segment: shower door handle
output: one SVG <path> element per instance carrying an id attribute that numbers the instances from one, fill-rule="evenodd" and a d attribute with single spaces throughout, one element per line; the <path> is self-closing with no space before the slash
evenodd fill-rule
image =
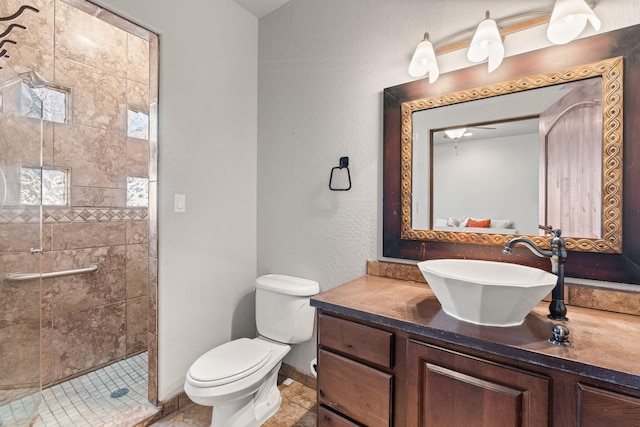
<path id="1" fill-rule="evenodd" d="M 36 279 L 44 279 L 65 276 L 89 273 L 97 273 L 101 268 L 100 264 L 95 263 L 86 268 L 81 268 L 72 270 L 68 270 L 45 273 L 9 273 L 4 276 L 4 281 L 24 281 Z"/>

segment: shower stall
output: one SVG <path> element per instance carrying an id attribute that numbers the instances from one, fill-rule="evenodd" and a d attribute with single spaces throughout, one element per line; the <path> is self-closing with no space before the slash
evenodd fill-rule
<path id="1" fill-rule="evenodd" d="M 154 202 L 156 142 L 154 129 L 157 109 L 157 36 L 83 0 L 4 0 L 0 5 L 0 427 L 29 425 L 34 419 L 49 425 L 92 425 L 92 421 L 47 421 L 41 408 L 52 407 L 49 397 L 60 404 L 60 392 L 80 407 L 71 390 L 87 390 L 93 400 L 99 392 L 120 403 L 134 386 L 126 382 L 151 382 L 148 392 L 134 389 L 154 404 L 155 371 L 147 378 L 147 359 L 155 367 L 155 289 L 156 243 Z M 126 374 L 115 373 L 121 366 Z M 106 416 L 97 414 L 101 424 Z"/>
<path id="2" fill-rule="evenodd" d="M 41 373 L 40 358 L 40 341 L 42 282 L 38 276 L 42 269 L 42 204 L 19 204 L 20 165 L 34 167 L 41 163 L 43 136 L 43 120 L 36 118 L 27 119 L 19 114 L 22 90 L 29 91 L 25 96 L 34 95 L 34 103 L 30 106 L 36 110 L 42 107 L 42 102 L 38 99 L 28 83 L 23 85 L 23 76 L 9 72 L 3 68 L 4 81 L 1 86 L 0 144 L 0 264 L 0 356 L 0 425 L 8 425 L 10 420 L 17 425 L 27 425 L 40 401 Z M 8 280 L 6 276 L 14 271 L 32 272 L 36 277 L 30 280 L 22 281 Z M 10 135 L 21 143 L 10 143 Z M 27 75 L 24 82 L 31 76 Z"/>

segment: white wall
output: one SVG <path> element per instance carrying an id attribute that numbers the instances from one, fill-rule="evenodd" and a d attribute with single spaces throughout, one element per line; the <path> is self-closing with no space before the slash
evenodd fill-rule
<path id="1" fill-rule="evenodd" d="M 182 391 L 185 373 L 190 365 L 199 355 L 232 337 L 250 336 L 255 333 L 253 307 L 253 287 L 256 274 L 256 196 L 257 86 L 257 19 L 230 0 L 177 2 L 152 0 L 100 0 L 102 6 L 158 33 L 160 48 L 159 173 L 158 181 L 159 193 L 159 399 L 164 400 Z M 186 194 L 186 214 L 173 213 L 173 196 L 176 192 Z"/>
<path id="2" fill-rule="evenodd" d="M 367 259 L 377 259 L 381 253 L 382 159 L 382 89 L 410 81 L 407 69 L 412 53 L 425 31 L 429 31 L 434 43 L 480 22 L 488 8 L 496 19 L 523 12 L 554 7 L 554 0 L 513 1 L 509 0 L 394 0 L 295 0 L 259 20 L 258 230 L 258 273 L 277 272 L 297 275 L 319 281 L 324 291 L 364 274 Z M 636 0 L 599 0 L 596 9 L 605 31 L 640 23 L 640 3 Z M 544 26 L 506 37 L 505 48 L 507 56 L 547 46 Z M 349 192 L 333 192 L 328 189 L 328 180 L 331 167 L 337 166 L 340 156 L 349 156 L 354 187 Z M 312 341 L 293 350 L 284 361 L 308 371 L 308 361 L 314 357 L 315 345 Z M 441 72 L 469 66 L 463 50 L 439 58 Z"/>
<path id="3" fill-rule="evenodd" d="M 538 235 L 539 207 L 540 139 L 538 133 L 487 139 L 468 140 L 460 139 L 456 144 L 451 141 L 433 146 L 433 165 L 433 214 L 434 218 L 463 217 L 498 220 L 507 219 L 512 221 L 517 232 L 523 234 Z"/>

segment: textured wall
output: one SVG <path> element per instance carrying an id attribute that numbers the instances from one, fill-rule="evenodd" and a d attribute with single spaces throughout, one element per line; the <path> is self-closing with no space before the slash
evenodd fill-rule
<path id="1" fill-rule="evenodd" d="M 495 19 L 527 11 L 553 8 L 553 0 L 515 1 L 385 0 L 295 0 L 259 21 L 258 231 L 258 274 L 274 272 L 298 275 L 319 281 L 324 291 L 365 273 L 366 260 L 380 255 L 382 187 L 382 89 L 410 81 L 407 69 L 413 51 L 425 32 L 429 32 L 434 43 L 480 22 L 488 8 Z M 601 0 L 596 9 L 603 23 L 602 32 L 640 23 L 640 3 L 634 0 L 609 1 Z M 538 27 L 506 38 L 505 49 L 507 56 L 547 46 L 545 27 Z M 331 192 L 327 187 L 330 169 L 338 165 L 339 156 L 349 156 L 354 189 L 347 192 Z M 314 341 L 299 346 L 287 356 L 287 362 L 307 371 L 315 352 Z M 439 58 L 441 73 L 468 66 L 463 50 Z"/>

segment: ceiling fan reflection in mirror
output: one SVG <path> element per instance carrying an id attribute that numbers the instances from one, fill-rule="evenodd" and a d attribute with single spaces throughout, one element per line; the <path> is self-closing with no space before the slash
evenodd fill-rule
<path id="1" fill-rule="evenodd" d="M 461 128 L 457 128 L 447 129 L 443 131 L 444 135 L 443 134 L 444 139 L 450 139 L 454 140 L 454 148 L 457 157 L 458 145 L 458 140 L 463 137 L 468 137 L 473 136 L 473 132 L 469 132 L 469 129 L 476 129 L 495 130 L 495 127 L 477 126 L 471 126 L 468 128 L 465 127 Z"/>
<path id="2" fill-rule="evenodd" d="M 476 129 L 495 130 L 495 127 L 477 126 L 471 126 L 467 128 L 466 127 L 462 128 L 447 129 L 443 131 L 445 139 L 452 139 L 456 140 L 464 136 L 471 136 L 474 134 L 467 131 L 470 129 Z"/>

